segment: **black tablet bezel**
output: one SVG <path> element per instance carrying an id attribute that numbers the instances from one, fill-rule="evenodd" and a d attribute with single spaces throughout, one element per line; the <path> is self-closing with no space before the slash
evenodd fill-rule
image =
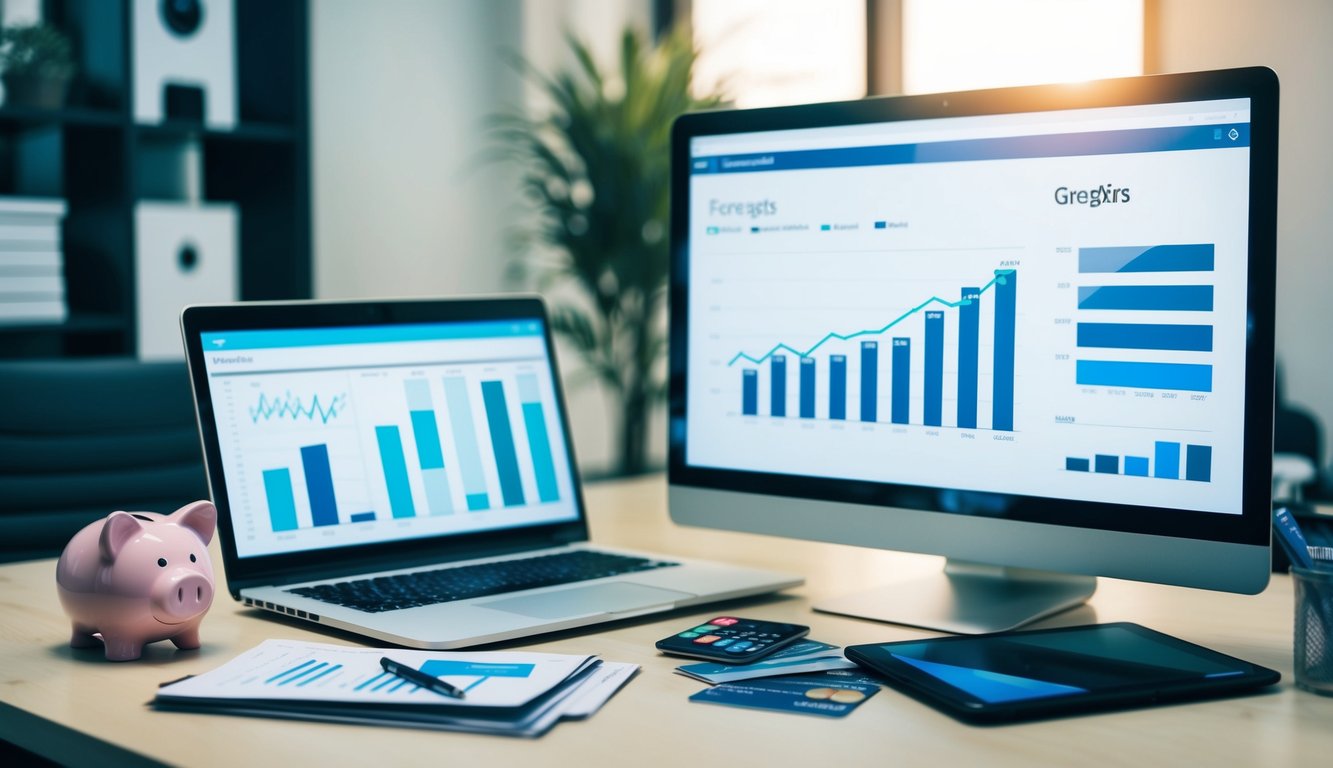
<path id="1" fill-rule="evenodd" d="M 561 386 L 555 392 L 573 484 L 576 519 L 566 522 L 525 526 L 468 534 L 445 534 L 399 541 L 321 549 L 289 554 L 239 558 L 204 358 L 201 336 L 205 332 L 305 328 L 327 328 L 415 323 L 445 323 L 505 320 L 541 322 L 554 378 L 560 380 L 554 344 L 543 301 L 537 295 L 501 298 L 412 300 L 251 302 L 241 304 L 189 306 L 182 311 L 181 323 L 210 489 L 218 512 L 218 531 L 229 590 L 235 599 L 243 588 L 338 576 L 391 567 L 403 567 L 524 551 L 588 540 L 586 513 L 569 428 L 568 413 Z"/>
<path id="2" fill-rule="evenodd" d="M 1130 622 L 1118 622 L 1040 630 L 1021 630 L 971 636 L 952 636 L 849 646 L 843 650 L 847 658 L 883 678 L 894 688 L 961 720 L 976 723 L 1014 722 L 1078 714 L 1240 694 L 1277 683 L 1281 677 L 1278 672 Z M 1129 685 L 1073 694 L 989 704 L 909 664 L 893 659 L 890 648 L 905 644 L 972 642 L 1023 635 L 1089 632 L 1113 627 L 1123 628 L 1173 649 L 1187 652 L 1229 665 L 1243 674 L 1233 676 L 1206 678 L 1191 676 L 1180 681 L 1147 686 Z"/>

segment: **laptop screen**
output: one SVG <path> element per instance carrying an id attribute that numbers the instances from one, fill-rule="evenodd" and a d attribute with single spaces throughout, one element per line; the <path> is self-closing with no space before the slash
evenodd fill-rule
<path id="1" fill-rule="evenodd" d="M 541 320 L 524 318 L 511 320 L 204 332 L 199 335 L 238 558 L 249 558 L 576 521 L 580 512 L 545 331 Z"/>

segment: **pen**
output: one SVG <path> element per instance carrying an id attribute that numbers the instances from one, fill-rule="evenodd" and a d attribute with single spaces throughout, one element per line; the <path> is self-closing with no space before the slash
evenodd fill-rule
<path id="1" fill-rule="evenodd" d="M 1310 554 L 1307 542 L 1298 524 L 1286 507 L 1281 507 L 1273 512 L 1273 526 L 1275 537 L 1287 555 L 1293 565 L 1309 569 L 1314 568 L 1315 564 Z"/>
<path id="2" fill-rule="evenodd" d="M 380 661 L 381 666 L 386 672 L 414 683 L 418 686 L 449 697 L 459 699 L 464 699 L 464 691 L 445 681 L 394 661 L 386 657 L 382 657 Z"/>

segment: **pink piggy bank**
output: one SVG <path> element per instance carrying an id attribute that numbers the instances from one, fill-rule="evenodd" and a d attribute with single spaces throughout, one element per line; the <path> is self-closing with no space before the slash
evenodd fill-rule
<path id="1" fill-rule="evenodd" d="M 77 648 L 96 647 L 95 633 L 101 634 L 107 660 L 123 661 L 140 658 L 144 644 L 169 639 L 181 650 L 200 647 L 199 626 L 214 597 L 214 578 L 206 546 L 214 534 L 217 512 L 211 501 L 196 501 L 166 516 L 153 513 L 116 511 L 103 520 L 89 524 L 72 538 L 57 563 L 57 582 L 60 601 L 73 623 L 71 646 Z"/>

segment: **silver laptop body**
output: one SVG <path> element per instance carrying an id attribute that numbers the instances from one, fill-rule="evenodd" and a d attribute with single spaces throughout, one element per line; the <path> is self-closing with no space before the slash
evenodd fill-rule
<path id="1" fill-rule="evenodd" d="M 349 302 L 269 302 L 187 307 L 181 318 L 210 487 L 219 512 L 218 532 L 229 590 L 248 606 L 406 646 L 433 649 L 462 648 L 783 589 L 802 583 L 791 575 L 591 546 L 550 332 L 540 298 Z M 493 584 L 506 561 L 565 555 L 533 562 L 608 561 L 629 572 L 600 577 L 601 565 L 567 582 L 503 592 Z M 479 596 L 420 604 L 420 597 L 398 602 L 396 586 L 442 568 L 486 586 Z"/>

